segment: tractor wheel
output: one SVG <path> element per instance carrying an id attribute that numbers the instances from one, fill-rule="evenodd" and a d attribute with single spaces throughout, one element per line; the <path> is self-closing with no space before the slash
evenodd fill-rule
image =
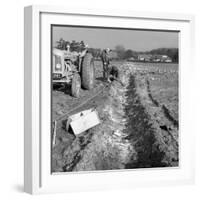
<path id="1" fill-rule="evenodd" d="M 72 96 L 75 97 L 79 97 L 80 95 L 81 83 L 81 79 L 79 74 L 75 74 L 72 79 L 71 92 Z"/>
<path id="2" fill-rule="evenodd" d="M 82 86 L 84 89 L 88 89 L 89 90 L 93 88 L 94 86 L 95 79 L 94 62 L 92 54 L 88 53 L 87 53 L 84 58 L 82 64 L 81 74 L 82 82 Z"/>

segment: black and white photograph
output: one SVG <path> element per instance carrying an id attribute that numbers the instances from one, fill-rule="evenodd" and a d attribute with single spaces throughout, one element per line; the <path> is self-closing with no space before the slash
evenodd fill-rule
<path id="1" fill-rule="evenodd" d="M 51 173 L 72 172 L 84 172 L 114 170 L 126 170 L 150 168 L 170 168 L 179 167 L 179 31 L 163 30 L 136 29 L 104 27 L 57 25 L 51 25 L 51 169 Z"/>

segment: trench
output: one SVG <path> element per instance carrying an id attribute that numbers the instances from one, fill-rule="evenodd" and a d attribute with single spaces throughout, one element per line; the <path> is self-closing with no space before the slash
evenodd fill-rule
<path id="1" fill-rule="evenodd" d="M 73 171 L 86 171 L 101 170 L 124 169 L 146 168 L 159 167 L 167 167 L 178 166 L 179 162 L 178 155 L 178 143 L 172 132 L 177 128 L 176 124 L 170 123 L 170 129 L 168 121 L 164 124 L 162 119 L 167 118 L 165 112 L 153 98 L 150 92 L 150 88 L 145 79 L 142 83 L 140 76 L 132 71 L 129 66 L 129 70 L 123 73 L 124 77 L 120 77 L 124 83 L 123 87 L 120 83 L 113 81 L 110 87 L 107 98 L 101 107 L 97 107 L 102 123 L 79 136 L 67 147 L 62 151 L 62 164 L 61 162 L 62 171 L 68 172 Z M 157 115 L 162 115 L 161 121 L 156 120 L 154 115 L 157 111 Z M 171 126 L 174 126 L 173 131 L 171 130 Z"/>
<path id="2" fill-rule="evenodd" d="M 130 156 L 133 152 L 132 149 L 132 145 L 128 141 L 123 139 L 124 136 L 126 136 L 123 132 L 125 125 L 124 109 L 126 85 L 129 83 L 126 79 L 124 87 L 119 82 L 115 81 L 109 86 L 109 90 L 107 94 L 107 97 L 102 107 L 98 109 L 99 113 L 102 123 L 98 126 L 91 129 L 83 135 L 87 135 L 89 132 L 93 135 L 85 141 L 86 144 L 82 150 L 79 145 L 76 145 L 79 137 L 75 139 L 71 147 L 66 149 L 63 156 L 65 164 L 62 171 L 85 171 L 100 170 L 125 169 L 125 163 L 130 160 Z"/>

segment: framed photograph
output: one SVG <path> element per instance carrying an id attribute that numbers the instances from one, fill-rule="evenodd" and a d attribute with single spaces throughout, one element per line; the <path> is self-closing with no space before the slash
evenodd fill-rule
<path id="1" fill-rule="evenodd" d="M 24 157 L 25 161 L 24 184 L 25 191 L 31 194 L 109 189 L 130 188 L 144 186 L 168 185 L 194 183 L 194 132 L 191 128 L 192 122 L 190 91 L 193 66 L 194 32 L 194 17 L 190 15 L 107 10 L 91 10 L 45 6 L 30 6 L 25 8 L 25 74 L 25 136 L 25 148 Z"/>

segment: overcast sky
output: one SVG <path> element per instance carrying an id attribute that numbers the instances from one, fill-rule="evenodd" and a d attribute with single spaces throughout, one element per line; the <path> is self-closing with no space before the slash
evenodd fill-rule
<path id="1" fill-rule="evenodd" d="M 82 40 L 91 47 L 96 48 L 106 48 L 108 47 L 112 49 L 117 45 L 123 45 L 126 49 L 130 49 L 138 51 L 143 51 L 150 50 L 158 48 L 178 48 L 178 32 L 154 31 L 140 30 L 112 29 L 96 28 L 76 27 L 54 26 L 52 31 L 53 33 L 53 47 L 60 38 L 62 38 L 65 40 L 72 41 L 72 40 L 81 41 Z"/>

